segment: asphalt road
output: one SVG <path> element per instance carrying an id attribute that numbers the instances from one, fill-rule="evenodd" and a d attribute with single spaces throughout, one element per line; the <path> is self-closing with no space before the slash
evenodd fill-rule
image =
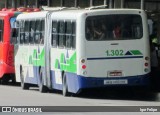
<path id="1" fill-rule="evenodd" d="M 153 91 L 149 93 L 145 93 L 140 91 L 138 92 L 132 89 L 121 88 L 116 88 L 98 89 L 86 90 L 81 93 L 78 95 L 74 95 L 70 97 L 63 97 L 60 91 L 51 91 L 47 93 L 40 93 L 36 87 L 30 88 L 30 90 L 22 90 L 20 86 L 19 85 L 15 85 L 9 84 L 11 85 L 0 85 L 0 106 L 160 106 L 160 92 L 158 91 Z"/>
<path id="2" fill-rule="evenodd" d="M 30 90 L 22 90 L 19 84 L 14 85 L 10 84 L 8 85 L 0 85 L 0 106 L 2 107 L 7 106 L 13 106 L 17 107 L 18 106 L 22 107 L 31 106 L 37 107 L 41 106 L 45 108 L 44 110 L 42 107 L 42 111 L 47 111 L 47 113 L 33 113 L 36 114 L 43 114 L 52 115 L 54 111 L 54 115 L 76 115 L 107 115 L 105 114 L 112 115 L 132 115 L 136 113 L 136 115 L 159 115 L 159 112 L 140 112 L 144 105 L 145 106 L 160 106 L 160 91 L 156 90 L 152 91 L 153 92 L 146 93 L 139 91 L 136 90 L 138 89 L 124 88 L 121 87 L 117 88 L 98 89 L 86 90 L 84 91 L 78 95 L 73 95 L 69 97 L 63 97 L 61 91 L 50 91 L 47 93 L 41 93 L 37 90 L 39 89 L 35 87 L 30 88 Z M 129 106 L 135 106 L 140 108 L 133 108 Z M 13 110 L 12 113 L 13 114 L 17 115 L 22 113 L 13 113 Z M 160 111 L 160 107 L 158 107 L 158 111 Z M 111 107 L 112 108 L 108 108 L 107 106 Z M 104 107 L 106 107 L 107 108 L 101 109 Z M 45 107 L 45 106 L 49 106 L 50 107 Z M 94 108 L 89 108 L 89 107 L 93 107 Z M 137 111 L 139 112 L 134 112 L 135 111 L 133 110 Z"/>

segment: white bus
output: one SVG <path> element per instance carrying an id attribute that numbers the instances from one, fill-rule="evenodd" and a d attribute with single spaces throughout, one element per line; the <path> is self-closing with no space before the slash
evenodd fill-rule
<path id="1" fill-rule="evenodd" d="M 20 14 L 17 18 L 17 25 L 19 25 L 18 32 L 17 42 L 15 45 L 15 59 L 16 81 L 21 83 L 22 89 L 29 89 L 31 84 L 35 84 L 39 86 L 40 92 L 45 92 L 47 88 L 62 90 L 64 97 L 71 93 L 77 93 L 82 90 L 80 89 L 112 86 L 147 86 L 149 82 L 150 64 L 150 51 L 149 44 L 148 29 L 145 12 L 143 10 L 133 9 L 98 9 L 90 10 L 84 9 L 82 10 L 67 10 L 47 12 L 49 11 L 25 14 Z"/>

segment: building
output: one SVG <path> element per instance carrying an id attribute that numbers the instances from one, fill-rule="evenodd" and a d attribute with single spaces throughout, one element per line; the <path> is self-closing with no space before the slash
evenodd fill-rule
<path id="1" fill-rule="evenodd" d="M 44 1 L 40 3 L 44 3 L 45 2 L 48 6 L 53 7 L 57 6 L 72 7 L 77 7 L 77 6 L 82 8 L 92 6 L 96 6 L 106 4 L 109 6 L 107 7 L 120 8 L 122 7 L 127 8 L 142 8 L 146 10 L 160 10 L 160 0 L 42 0 Z"/>
<path id="2" fill-rule="evenodd" d="M 107 4 L 109 8 L 122 8 L 120 7 L 129 8 L 144 8 L 145 10 L 156 11 L 160 10 L 160 0 L 1 0 L 0 3 L 0 8 L 4 8 L 5 7 L 9 8 L 18 7 L 39 7 L 43 6 L 54 7 L 61 7 L 59 6 L 68 7 L 79 7 L 83 8 L 91 6 L 95 6 Z"/>

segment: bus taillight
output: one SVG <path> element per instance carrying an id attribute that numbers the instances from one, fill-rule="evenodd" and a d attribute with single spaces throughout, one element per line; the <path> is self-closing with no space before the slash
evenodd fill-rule
<path id="1" fill-rule="evenodd" d="M 148 67 L 149 64 L 147 63 L 143 64 L 146 66 L 144 67 Z"/>
<path id="2" fill-rule="evenodd" d="M 81 67 L 82 69 L 86 69 L 86 67 L 87 67 L 85 63 L 86 63 L 86 60 L 85 59 L 81 59 L 80 61 L 81 63 Z"/>
<path id="3" fill-rule="evenodd" d="M 148 66 L 149 68 L 149 57 L 146 56 L 145 59 L 144 68 L 145 66 L 144 71 L 146 72 L 150 71 L 149 70 Z"/>
<path id="4" fill-rule="evenodd" d="M 82 74 L 86 76 L 87 74 L 86 67 L 87 69 L 86 60 L 85 58 L 82 58 L 80 61 L 81 64 Z"/>
<path id="5" fill-rule="evenodd" d="M 82 65 L 82 69 L 86 69 L 86 65 Z"/>

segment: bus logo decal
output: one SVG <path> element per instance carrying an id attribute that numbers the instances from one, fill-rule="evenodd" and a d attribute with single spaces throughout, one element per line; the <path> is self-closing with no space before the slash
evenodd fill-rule
<path id="1" fill-rule="evenodd" d="M 69 57 L 68 50 L 66 55 L 66 57 L 64 53 L 61 53 L 60 58 L 61 59 L 56 59 L 55 62 L 55 67 L 54 65 L 55 69 L 58 69 L 63 70 L 69 72 L 76 73 L 77 69 L 76 66 L 76 62 L 75 64 L 76 60 L 76 53 L 75 51 L 71 57 Z"/>
<path id="2" fill-rule="evenodd" d="M 129 51 L 133 54 L 131 55 L 142 55 L 142 53 L 138 50 L 131 50 Z"/>
<path id="3" fill-rule="evenodd" d="M 130 50 L 125 53 L 124 52 L 123 50 L 107 50 L 106 53 L 106 55 L 110 57 L 111 56 L 129 56 L 127 55 L 132 56 L 142 56 L 143 54 L 138 50 Z"/>
<path id="4" fill-rule="evenodd" d="M 29 64 L 31 64 L 35 66 L 44 66 L 45 65 L 44 62 L 44 52 L 45 54 L 44 49 L 40 52 L 41 51 L 36 51 L 38 50 L 34 49 L 33 54 L 29 56 Z"/>

